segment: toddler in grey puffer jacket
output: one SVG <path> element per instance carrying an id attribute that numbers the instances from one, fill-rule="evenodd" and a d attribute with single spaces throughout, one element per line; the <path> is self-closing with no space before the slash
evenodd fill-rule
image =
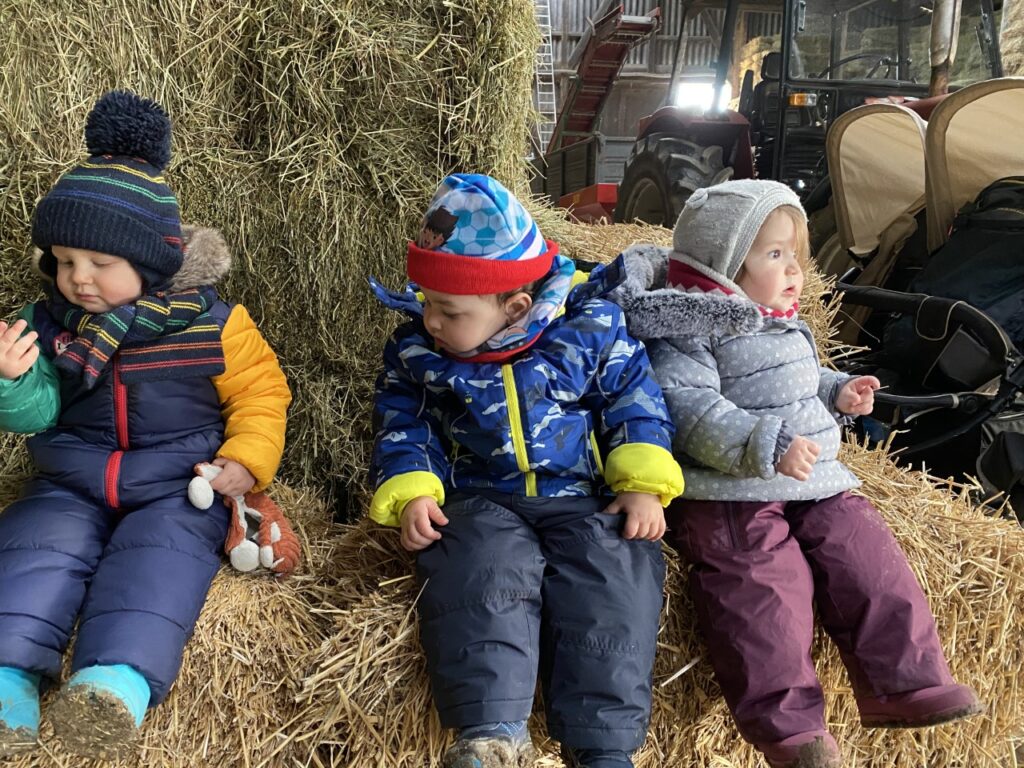
<path id="1" fill-rule="evenodd" d="M 838 459 L 840 421 L 871 413 L 877 378 L 848 376 L 820 366 L 812 335 L 798 314 L 804 264 L 809 255 L 806 217 L 796 194 L 777 182 L 743 180 L 695 191 L 676 223 L 672 249 L 637 245 L 624 254 L 628 280 L 613 298 L 625 308 L 630 334 L 644 341 L 676 426 L 673 449 L 687 476 L 684 494 L 667 511 L 671 539 L 691 565 L 691 592 L 712 665 L 742 736 L 762 752 L 772 768 L 822 768 L 841 765 L 840 749 L 826 728 L 822 693 L 810 655 L 814 605 L 847 666 L 863 725 L 916 728 L 972 714 L 982 709 L 973 690 L 953 682 L 927 601 L 887 525 L 866 498 L 849 493 L 860 482 Z"/>

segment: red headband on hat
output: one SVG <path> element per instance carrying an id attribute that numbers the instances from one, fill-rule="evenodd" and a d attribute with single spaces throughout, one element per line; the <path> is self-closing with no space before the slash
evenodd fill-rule
<path id="1" fill-rule="evenodd" d="M 480 295 L 495 294 L 519 288 L 543 277 L 550 271 L 553 260 L 560 250 L 558 244 L 545 239 L 546 250 L 532 259 L 506 260 L 487 259 L 480 256 L 465 256 L 421 248 L 410 241 L 408 246 L 407 263 L 407 273 L 410 280 L 421 287 L 445 293 L 459 295 Z"/>

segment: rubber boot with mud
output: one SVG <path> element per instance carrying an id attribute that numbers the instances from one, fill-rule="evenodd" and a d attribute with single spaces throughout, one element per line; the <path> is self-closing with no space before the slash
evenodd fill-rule
<path id="1" fill-rule="evenodd" d="M 75 673 L 62 688 L 49 711 L 49 718 L 53 725 L 56 737 L 68 751 L 79 756 L 109 760 L 115 759 L 131 751 L 137 739 L 140 726 L 150 699 L 150 687 L 143 676 L 127 665 L 87 667 Z"/>
<path id="2" fill-rule="evenodd" d="M 39 686 L 40 676 L 12 667 L 0 667 L 0 759 L 33 749 L 37 746 L 40 716 L 39 705 Z"/>

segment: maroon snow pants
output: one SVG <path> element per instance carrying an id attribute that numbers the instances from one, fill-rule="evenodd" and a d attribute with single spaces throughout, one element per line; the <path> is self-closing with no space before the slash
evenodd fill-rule
<path id="1" fill-rule="evenodd" d="M 824 628 L 838 647 L 857 698 L 897 693 L 953 683 L 936 631 L 930 607 L 898 544 L 876 509 L 863 497 L 845 493 L 817 501 L 797 502 L 721 502 L 678 499 L 667 511 L 670 539 L 690 563 L 690 591 L 714 672 L 742 736 L 753 744 L 774 742 L 799 733 L 825 729 L 823 695 L 810 654 L 815 605 Z"/>

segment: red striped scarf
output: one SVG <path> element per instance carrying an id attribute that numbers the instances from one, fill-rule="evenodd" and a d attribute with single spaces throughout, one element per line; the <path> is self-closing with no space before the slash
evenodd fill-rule
<path id="1" fill-rule="evenodd" d="M 197 376 L 214 376 L 224 372 L 225 366 L 220 327 L 207 312 L 218 299 L 214 288 L 206 287 L 173 294 L 156 293 L 101 314 L 90 313 L 70 303 L 55 288 L 46 304 L 51 316 L 76 337 L 55 360 L 56 367 L 80 376 L 86 389 L 92 388 L 116 353 L 119 357 L 121 380 L 126 383 Z"/>

